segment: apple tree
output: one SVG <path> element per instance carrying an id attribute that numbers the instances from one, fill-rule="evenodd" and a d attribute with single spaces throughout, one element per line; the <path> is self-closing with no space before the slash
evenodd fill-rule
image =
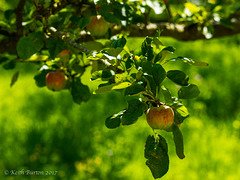
<path id="1" fill-rule="evenodd" d="M 144 154 L 147 165 L 151 171 L 154 178 L 159 178 L 167 173 L 169 166 L 168 146 L 166 140 L 156 129 L 164 130 L 172 133 L 177 156 L 182 160 L 184 156 L 183 136 L 179 127 L 190 114 L 181 100 L 192 99 L 198 96 L 200 92 L 197 85 L 192 83 L 190 77 L 183 71 L 176 69 L 166 70 L 165 65 L 169 63 L 180 62 L 195 66 L 208 66 L 208 64 L 194 60 L 189 57 L 182 57 L 168 58 L 168 54 L 174 54 L 175 48 L 170 45 L 164 45 L 161 41 L 161 36 L 171 36 L 180 40 L 187 40 L 206 39 L 239 33 L 240 29 L 239 19 L 240 3 L 234 0 L 230 0 L 222 5 L 221 0 L 209 1 L 203 0 L 194 5 L 191 1 L 181 0 L 141 1 L 101 0 L 97 1 L 79 0 L 11 0 L 4 3 L 9 8 L 1 9 L 0 32 L 0 63 L 5 70 L 14 69 L 17 63 L 34 63 L 39 67 L 33 78 L 40 89 L 46 87 L 52 91 L 69 91 L 75 103 L 80 104 L 89 100 L 92 95 L 112 91 L 117 91 L 127 99 L 127 107 L 105 119 L 105 126 L 112 129 L 122 126 L 126 126 L 134 124 L 145 113 L 150 128 L 155 132 L 147 137 Z M 128 37 L 144 37 L 143 42 L 135 49 L 140 49 L 140 52 L 127 48 Z M 170 91 L 165 83 L 169 80 L 176 85 L 176 95 Z M 16 71 L 12 76 L 11 87 L 17 80 L 20 72 Z M 91 92 L 91 84 L 97 81 L 99 86 Z M 90 79 L 89 83 L 83 83 L 83 78 L 86 74 Z M 106 39 L 99 42 L 98 39 Z"/>

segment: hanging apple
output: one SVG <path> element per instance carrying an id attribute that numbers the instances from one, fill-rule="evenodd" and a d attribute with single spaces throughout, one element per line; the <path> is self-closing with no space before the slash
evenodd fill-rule
<path id="1" fill-rule="evenodd" d="M 64 89 L 66 85 L 67 79 L 66 75 L 62 72 L 49 72 L 48 74 L 47 72 L 46 79 L 46 85 L 50 90 L 54 91 L 58 91 Z"/>
<path id="2" fill-rule="evenodd" d="M 174 112 L 171 107 L 165 105 L 161 105 L 158 107 L 152 107 L 147 110 L 146 115 L 147 121 L 151 128 L 152 127 L 154 129 L 166 130 L 170 128 L 172 125 L 174 121 Z"/>

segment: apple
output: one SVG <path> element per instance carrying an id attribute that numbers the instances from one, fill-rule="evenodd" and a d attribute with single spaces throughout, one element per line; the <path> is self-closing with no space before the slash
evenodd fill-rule
<path id="1" fill-rule="evenodd" d="M 167 130 L 171 127 L 174 122 L 174 112 L 172 108 L 168 106 L 164 105 L 160 105 L 159 107 L 152 107 L 147 110 L 146 115 L 147 121 L 151 128 L 152 127 L 154 129 Z"/>
<path id="2" fill-rule="evenodd" d="M 108 31 L 109 26 L 110 27 L 108 22 L 100 15 L 96 15 L 98 16 L 92 16 L 90 17 L 91 21 L 90 22 L 86 27 L 87 31 L 89 31 L 90 32 L 92 36 L 100 37 L 105 35 Z"/>
<path id="3" fill-rule="evenodd" d="M 46 74 L 46 85 L 50 90 L 55 91 L 59 91 L 65 88 L 67 80 L 67 79 L 66 75 L 62 72 L 50 72 Z"/>
<path id="4" fill-rule="evenodd" d="M 63 50 L 59 53 L 63 56 L 65 56 L 69 54 L 70 50 Z"/>

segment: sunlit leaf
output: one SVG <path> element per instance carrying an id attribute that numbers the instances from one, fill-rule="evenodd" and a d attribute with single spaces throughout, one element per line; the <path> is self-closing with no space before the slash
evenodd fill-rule
<path id="1" fill-rule="evenodd" d="M 46 55 L 41 55 L 35 54 L 33 55 L 29 58 L 24 61 L 36 61 L 34 62 L 46 61 L 49 57 Z"/>
<path id="2" fill-rule="evenodd" d="M 112 90 L 123 89 L 127 88 L 127 87 L 131 86 L 131 83 L 129 82 L 124 82 L 120 83 L 112 87 Z"/>
<path id="3" fill-rule="evenodd" d="M 190 58 L 182 57 L 176 57 L 178 58 L 174 58 L 167 61 L 180 61 L 196 66 L 208 66 L 208 63 L 195 61 Z"/>
<path id="4" fill-rule="evenodd" d="M 187 109 L 184 105 L 180 104 L 181 105 L 177 105 L 174 109 L 173 107 L 174 113 L 174 122 L 178 124 L 181 124 L 188 116 L 189 118 L 189 113 Z"/>

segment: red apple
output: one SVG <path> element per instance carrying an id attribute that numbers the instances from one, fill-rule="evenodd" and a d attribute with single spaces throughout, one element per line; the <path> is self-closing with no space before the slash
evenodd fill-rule
<path id="1" fill-rule="evenodd" d="M 69 54 L 70 50 L 63 50 L 59 53 L 63 56 L 65 56 Z"/>
<path id="2" fill-rule="evenodd" d="M 148 109 L 146 115 L 147 121 L 151 128 L 152 127 L 154 129 L 166 130 L 170 128 L 172 125 L 174 121 L 174 112 L 171 107 L 164 105 L 162 105 L 158 107 L 153 107 Z"/>
<path id="3" fill-rule="evenodd" d="M 64 73 L 62 72 L 49 72 L 48 74 L 47 72 L 46 79 L 46 84 L 49 89 L 54 91 L 58 91 L 64 89 L 66 85 L 67 79 Z"/>
<path id="4" fill-rule="evenodd" d="M 106 35 L 107 31 L 108 33 L 109 23 L 104 19 L 105 18 L 99 15 L 96 16 L 91 16 L 90 19 L 91 19 L 90 23 L 86 26 L 87 30 L 88 31 L 90 32 L 92 36 L 100 37 Z"/>

